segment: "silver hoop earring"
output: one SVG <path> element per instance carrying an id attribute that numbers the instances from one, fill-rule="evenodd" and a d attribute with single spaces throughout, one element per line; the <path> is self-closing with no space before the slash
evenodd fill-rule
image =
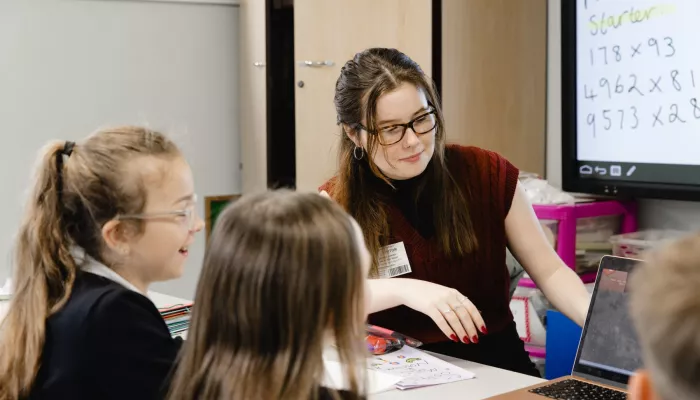
<path id="1" fill-rule="evenodd" d="M 353 155 L 356 160 L 360 160 L 363 158 L 364 154 L 364 150 L 362 147 L 356 146 L 355 147 L 353 150 Z M 360 154 L 358 157 L 357 150 L 360 150 Z"/>

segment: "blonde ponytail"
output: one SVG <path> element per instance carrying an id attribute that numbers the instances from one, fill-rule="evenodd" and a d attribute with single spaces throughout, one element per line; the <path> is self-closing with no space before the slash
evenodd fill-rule
<path id="1" fill-rule="evenodd" d="M 64 142 L 54 142 L 46 147 L 37 170 L 35 183 L 17 239 L 14 278 L 15 290 L 9 311 L 0 329 L 0 399 L 15 399 L 27 395 L 38 369 L 45 336 L 45 322 L 48 315 L 61 307 L 70 294 L 76 271 L 75 263 L 71 255 L 61 216 L 60 184 L 63 164 L 60 159 L 64 148 Z"/>

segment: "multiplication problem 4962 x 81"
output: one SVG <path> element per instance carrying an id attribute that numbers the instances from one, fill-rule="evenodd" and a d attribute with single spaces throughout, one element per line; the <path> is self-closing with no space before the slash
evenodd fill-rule
<path id="1" fill-rule="evenodd" d="M 688 87 L 696 88 L 696 83 L 694 70 L 682 71 L 674 69 L 667 73 L 645 78 L 644 80 L 640 80 L 636 74 L 628 74 L 626 77 L 619 73 L 615 78 L 611 79 L 604 77 L 599 79 L 597 87 L 590 87 L 584 83 L 584 98 L 593 101 L 601 94 L 604 98 L 612 99 L 616 96 L 621 95 L 630 95 L 642 97 L 656 93 L 662 94 L 667 90 L 674 90 L 679 93 Z"/>

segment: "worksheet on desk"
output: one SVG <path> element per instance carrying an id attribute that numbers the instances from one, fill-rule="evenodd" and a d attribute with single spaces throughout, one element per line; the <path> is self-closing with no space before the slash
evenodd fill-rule
<path id="1" fill-rule="evenodd" d="M 474 378 L 475 374 L 471 372 L 435 357 L 424 352 L 405 345 L 402 349 L 391 353 L 372 357 L 369 362 L 369 368 L 373 370 L 384 372 L 390 374 L 399 376 L 403 378 L 395 387 L 402 390 L 427 386 L 449 383 Z"/>
<path id="2" fill-rule="evenodd" d="M 324 360 L 324 375 L 323 386 L 325 387 L 342 390 L 349 390 L 349 385 L 345 377 L 345 373 L 338 361 L 328 360 Z M 394 388 L 397 383 L 401 381 L 400 377 L 391 374 L 369 370 L 367 376 L 367 390 L 368 394 L 377 394 Z"/>

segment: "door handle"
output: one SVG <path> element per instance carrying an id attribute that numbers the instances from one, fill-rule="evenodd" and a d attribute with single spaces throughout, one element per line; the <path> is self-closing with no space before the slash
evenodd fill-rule
<path id="1" fill-rule="evenodd" d="M 300 66 L 310 67 L 314 68 L 325 67 L 329 67 L 334 65 L 334 63 L 335 62 L 326 60 L 327 61 L 313 61 L 307 60 L 299 63 Z"/>

